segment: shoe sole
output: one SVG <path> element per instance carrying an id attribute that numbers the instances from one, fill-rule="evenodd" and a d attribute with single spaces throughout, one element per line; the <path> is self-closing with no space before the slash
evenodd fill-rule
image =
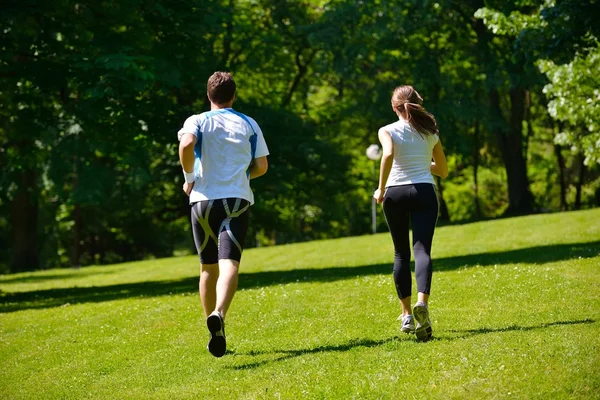
<path id="1" fill-rule="evenodd" d="M 223 330 L 223 323 L 221 318 L 217 315 L 210 315 L 206 320 L 208 329 L 211 335 L 208 345 L 208 349 L 211 354 L 216 357 L 221 357 L 225 354 L 226 350 L 226 338 L 222 335 L 218 335 L 216 334 Z"/>
<path id="2" fill-rule="evenodd" d="M 430 323 L 428 320 L 428 311 L 426 307 L 418 305 L 413 308 L 413 315 L 417 323 L 417 326 L 415 332 L 418 341 L 429 341 L 432 337 L 432 328 Z"/>

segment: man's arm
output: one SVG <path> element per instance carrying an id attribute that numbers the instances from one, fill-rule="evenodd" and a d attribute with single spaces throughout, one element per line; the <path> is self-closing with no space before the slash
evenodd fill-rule
<path id="1" fill-rule="evenodd" d="M 184 192 L 189 196 L 193 188 L 194 184 L 193 178 L 194 170 L 195 157 L 194 152 L 194 148 L 196 141 L 196 136 L 190 133 L 185 133 L 181 138 L 179 146 L 179 155 L 180 163 L 183 169 L 186 181 L 183 186 Z"/>
<path id="2" fill-rule="evenodd" d="M 251 167 L 250 168 L 250 179 L 253 179 L 259 177 L 263 175 L 267 172 L 268 168 L 268 163 L 267 158 L 268 157 L 265 156 L 261 157 L 255 158 L 253 163 Z"/>
<path id="3" fill-rule="evenodd" d="M 189 133 L 185 133 L 182 137 L 180 141 L 179 148 L 179 156 L 181 165 L 184 171 L 189 172 L 193 172 L 195 159 L 194 150 L 196 139 L 195 135 Z"/>

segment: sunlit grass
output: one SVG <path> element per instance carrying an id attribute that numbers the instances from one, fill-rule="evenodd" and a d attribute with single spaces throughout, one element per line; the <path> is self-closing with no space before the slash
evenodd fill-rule
<path id="1" fill-rule="evenodd" d="M 138 398 L 142 399 L 279 398 L 387 398 L 594 398 L 600 389 L 600 209 L 578 212 L 530 216 L 439 228 L 436 232 L 433 254 L 435 271 L 430 305 L 436 340 L 423 344 L 400 332 L 396 318 L 400 312 L 391 277 L 392 246 L 388 233 L 375 235 L 248 250 L 244 254 L 240 287 L 227 320 L 229 354 L 217 360 L 206 351 L 207 336 L 197 294 L 198 260 L 192 256 L 99 267 L 0 276 L 0 355 L 2 359 L 0 397 L 10 399 Z"/>

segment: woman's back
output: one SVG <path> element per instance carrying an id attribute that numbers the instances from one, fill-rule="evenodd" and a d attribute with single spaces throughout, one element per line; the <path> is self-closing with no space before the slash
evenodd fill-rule
<path id="1" fill-rule="evenodd" d="M 423 134 L 416 131 L 408 122 L 403 119 L 399 120 L 382 128 L 390 134 L 393 142 L 393 162 L 389 177 L 387 182 L 386 187 L 409 184 L 422 183 L 435 183 L 430 169 L 433 149 L 439 138 L 437 134 Z"/>

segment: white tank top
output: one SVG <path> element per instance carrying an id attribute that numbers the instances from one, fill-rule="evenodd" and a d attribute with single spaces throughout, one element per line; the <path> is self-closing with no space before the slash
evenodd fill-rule
<path id="1" fill-rule="evenodd" d="M 393 162 L 391 171 L 386 184 L 386 187 L 410 184 L 423 183 L 427 183 L 436 184 L 430 170 L 432 158 L 432 150 L 439 140 L 438 134 L 431 135 L 419 133 L 407 122 L 402 118 L 398 121 L 381 128 L 390 134 L 393 142 Z"/>

